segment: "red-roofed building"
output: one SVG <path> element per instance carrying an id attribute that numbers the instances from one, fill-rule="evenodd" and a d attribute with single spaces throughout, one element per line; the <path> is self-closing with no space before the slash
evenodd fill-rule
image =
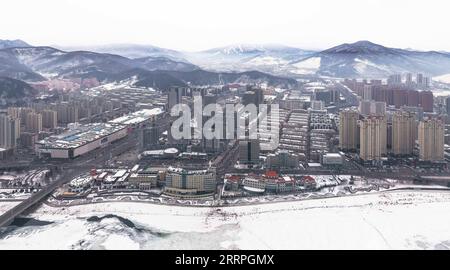
<path id="1" fill-rule="evenodd" d="M 278 174 L 276 171 L 267 171 L 264 176 L 264 177 L 269 178 L 278 178 L 279 175 Z"/>
<path id="2" fill-rule="evenodd" d="M 301 180 L 302 184 L 307 188 L 315 188 L 317 183 L 316 182 L 315 178 L 311 177 L 313 176 L 305 175 L 307 176 L 303 176 Z"/>
<path id="3" fill-rule="evenodd" d="M 225 177 L 226 185 L 226 189 L 230 189 L 234 191 L 236 191 L 238 190 L 242 180 L 242 177 L 237 175 L 230 175 Z"/>

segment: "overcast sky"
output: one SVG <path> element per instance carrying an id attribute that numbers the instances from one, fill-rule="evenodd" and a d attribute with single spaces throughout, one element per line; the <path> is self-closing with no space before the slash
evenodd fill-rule
<path id="1" fill-rule="evenodd" d="M 391 47 L 412 48 L 423 50 L 443 50 L 450 51 L 450 3 L 446 0 L 305 0 L 114 0 L 2 0 L 0 8 L 0 39 L 22 39 L 33 45 L 96 45 L 114 43 L 125 43 L 148 44 L 174 49 L 192 51 L 240 43 L 274 43 L 306 48 L 320 49 L 359 40 L 368 40 Z"/>

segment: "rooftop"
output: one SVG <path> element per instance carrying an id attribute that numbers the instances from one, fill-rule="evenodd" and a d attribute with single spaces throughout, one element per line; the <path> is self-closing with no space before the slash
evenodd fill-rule
<path id="1" fill-rule="evenodd" d="M 110 121 L 108 122 L 111 123 L 122 124 L 127 125 L 138 124 L 148 120 L 153 117 L 163 113 L 163 110 L 160 108 L 155 108 L 151 109 L 145 109 L 117 118 Z"/>
<path id="2" fill-rule="evenodd" d="M 46 148 L 63 148 L 65 149 L 76 148 L 111 134 L 121 130 L 125 128 L 124 125 L 108 123 L 92 123 L 90 124 L 80 125 L 76 126 L 61 134 L 48 137 L 38 142 Z"/>

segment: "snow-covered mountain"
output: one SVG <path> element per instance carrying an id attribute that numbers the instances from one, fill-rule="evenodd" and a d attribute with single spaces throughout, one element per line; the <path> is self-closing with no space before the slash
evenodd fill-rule
<path id="1" fill-rule="evenodd" d="M 189 71 L 198 69 L 197 66 L 183 62 L 177 62 L 167 58 L 161 57 L 150 57 L 135 59 L 131 59 L 118 55 L 85 51 L 74 51 L 68 52 L 50 47 L 21 47 L 19 48 L 11 48 L 0 50 L 0 76 L 4 76 L 31 81 L 40 80 L 51 77 L 96 77 L 102 80 L 111 74 L 117 74 L 133 68 L 141 68 L 145 70 L 172 70 Z"/>
<path id="2" fill-rule="evenodd" d="M 147 84 L 166 85 L 173 82 L 194 83 L 217 83 L 221 81 L 216 78 L 227 78 L 225 82 L 246 81 L 268 81 L 275 85 L 288 84 L 293 83 L 285 77 L 324 76 L 346 78 L 385 78 L 392 73 L 419 72 L 436 77 L 450 73 L 450 54 L 445 52 L 428 51 L 417 51 L 410 49 L 402 49 L 390 48 L 367 41 L 360 41 L 350 44 L 344 44 L 319 52 L 312 51 L 280 45 L 263 45 L 241 44 L 212 49 L 199 52 L 180 52 L 153 46 L 133 45 L 115 45 L 96 47 L 91 47 L 94 51 L 81 50 L 70 51 L 49 47 L 23 47 L 21 42 L 15 43 L 18 47 L 0 49 L 0 76 L 29 81 L 40 81 L 49 78 L 97 78 L 100 82 L 136 76 L 145 80 Z"/>
<path id="3" fill-rule="evenodd" d="M 149 45 L 123 44 L 111 44 L 113 45 L 77 47 L 57 47 L 66 51 L 81 50 L 120 55 L 129 58 L 142 58 L 151 57 L 155 58 L 162 57 L 170 59 L 177 62 L 191 63 L 207 70 L 214 71 L 249 71 L 254 70 L 276 74 L 281 72 L 289 62 L 303 59 L 315 52 L 281 45 L 271 44 L 266 45 L 252 44 L 239 44 L 216 48 L 198 52 L 185 52 L 172 50 Z"/>
<path id="4" fill-rule="evenodd" d="M 133 59 L 135 58 L 154 57 L 163 57 L 168 58 L 174 61 L 186 62 L 183 53 L 174 50 L 162 48 L 156 46 L 150 45 L 126 44 L 109 44 L 111 45 L 89 46 L 73 46 L 69 47 L 61 46 L 54 46 L 57 48 L 67 51 L 90 51 L 94 52 L 101 53 L 113 54 L 122 56 Z"/>
<path id="5" fill-rule="evenodd" d="M 238 72 L 214 72 L 202 70 L 201 69 L 190 71 L 164 71 L 158 70 L 152 71 L 140 69 L 133 69 L 122 73 L 112 78 L 112 80 L 119 81 L 127 80 L 129 78 L 135 78 L 135 82 L 134 85 L 139 86 L 158 88 L 164 90 L 174 85 L 185 86 L 189 84 L 194 85 L 219 85 L 239 83 L 247 84 L 264 83 L 272 86 L 289 87 L 293 87 L 297 86 L 297 82 L 295 79 L 280 77 L 256 71 Z"/>
<path id="6" fill-rule="evenodd" d="M 297 81 L 287 78 L 283 78 L 256 71 L 240 73 L 231 72 L 227 73 L 210 72 L 202 70 L 197 66 L 186 62 L 179 62 L 163 57 L 148 57 L 132 59 L 117 55 L 85 51 L 64 51 L 50 47 L 20 47 L 18 48 L 9 48 L 0 50 L 0 76 L 29 81 L 41 81 L 51 78 L 77 79 L 82 78 L 94 78 L 101 82 L 109 82 L 126 80 L 137 77 L 136 84 L 166 89 L 171 85 L 202 84 L 215 84 L 241 82 L 245 81 L 250 83 L 263 82 L 272 85 L 295 85 Z"/>
<path id="7" fill-rule="evenodd" d="M 17 40 L 0 40 L 0 49 L 10 48 L 19 47 L 26 47 L 30 46 L 30 45 L 23 41 L 19 39 L 15 39 Z"/>
<path id="8" fill-rule="evenodd" d="M 50 47 L 22 47 L 20 48 L 11 48 L 0 50 L 0 57 L 7 63 L 12 63 L 16 67 L 24 68 L 23 70 L 34 72 L 36 74 L 36 80 L 42 80 L 38 76 L 49 78 L 50 77 L 80 77 L 90 74 L 100 73 L 119 72 L 127 69 L 133 64 L 132 60 L 121 56 L 106 54 L 102 54 L 85 51 L 66 52 Z M 22 77 L 22 69 L 17 69 L 16 74 L 9 74 L 10 77 L 27 80 L 33 80 L 33 78 Z M 10 65 L 5 65 L 0 71 L 0 75 L 15 68 Z"/>
<path id="9" fill-rule="evenodd" d="M 368 41 L 360 41 L 350 44 L 344 44 L 316 53 L 305 59 L 298 61 L 290 62 L 292 68 L 290 72 L 296 74 L 311 74 L 323 76 L 340 77 L 355 77 L 384 78 L 391 74 L 410 72 L 414 73 L 419 72 L 428 74 L 434 76 L 450 73 L 450 55 L 445 53 L 430 51 L 427 52 L 392 48 L 385 47 Z"/>
<path id="10" fill-rule="evenodd" d="M 187 71 L 191 71 L 199 69 L 199 67 L 194 65 L 187 62 L 177 61 L 172 60 L 166 57 L 155 57 L 150 56 L 146 57 L 133 59 L 133 62 L 137 64 L 138 66 L 143 68 L 147 70 L 166 70 Z"/>
<path id="11" fill-rule="evenodd" d="M 219 71 L 246 71 L 255 70 L 277 74 L 281 73 L 289 62 L 301 60 L 313 54 L 315 52 L 296 48 L 273 44 L 266 45 L 242 44 L 237 44 L 224 47 L 216 48 L 204 51 L 189 53 L 185 53 L 185 58 L 191 62 L 205 69 Z"/>
<path id="12" fill-rule="evenodd" d="M 383 78 L 394 73 L 419 72 L 434 76 L 438 76 L 450 73 L 450 52 L 420 51 L 409 48 L 405 49 L 390 48 L 367 41 L 359 41 L 354 43 L 347 43 L 322 51 L 315 51 L 274 44 L 237 44 L 196 52 L 186 52 L 171 50 L 150 45 L 118 44 L 91 47 L 65 48 L 71 50 L 80 49 L 103 53 L 115 54 L 130 58 L 142 59 L 150 57 L 146 62 L 155 63 L 160 62 L 164 70 L 170 70 L 173 66 L 179 70 L 191 70 L 191 64 L 205 70 L 220 72 L 234 72 L 257 71 L 283 76 L 314 76 Z M 165 63 L 157 59 L 161 57 L 172 60 L 178 63 Z M 150 70 L 155 70 L 160 68 L 145 67 Z"/>

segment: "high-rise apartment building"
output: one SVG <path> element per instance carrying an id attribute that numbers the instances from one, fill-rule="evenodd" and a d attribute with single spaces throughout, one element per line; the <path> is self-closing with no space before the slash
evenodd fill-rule
<path id="1" fill-rule="evenodd" d="M 158 127 L 153 125 L 152 126 L 145 128 L 140 131 L 141 133 L 141 146 L 143 150 L 146 150 L 155 149 L 158 144 L 159 140 L 159 136 Z"/>
<path id="2" fill-rule="evenodd" d="M 412 85 L 412 75 L 411 73 L 407 73 L 406 76 L 405 84 L 409 86 Z"/>
<path id="3" fill-rule="evenodd" d="M 345 110 L 340 112 L 339 133 L 339 147 L 343 150 L 356 150 L 359 143 L 359 136 L 357 123 L 359 119 L 359 115 L 357 111 L 351 110 Z"/>
<path id="4" fill-rule="evenodd" d="M 359 107 L 358 109 L 360 114 L 365 115 L 370 115 L 371 109 L 371 104 L 372 102 L 368 100 L 360 100 L 359 103 Z"/>
<path id="5" fill-rule="evenodd" d="M 255 139 L 251 140 L 243 140 L 239 142 L 239 162 L 242 164 L 255 164 L 259 163 L 260 147 L 259 140 Z"/>
<path id="6" fill-rule="evenodd" d="M 57 111 L 51 110 L 44 110 L 41 112 L 42 116 L 42 124 L 43 128 L 51 129 L 55 129 L 57 126 Z"/>
<path id="7" fill-rule="evenodd" d="M 7 110 L 7 115 L 8 115 L 14 118 L 20 118 L 21 116 L 21 108 L 19 107 L 8 107 Z"/>
<path id="8" fill-rule="evenodd" d="M 366 161 L 375 160 L 380 160 L 387 152 L 387 127 L 386 118 L 383 116 L 370 116 L 360 121 L 360 158 Z"/>
<path id="9" fill-rule="evenodd" d="M 393 115 L 392 122 L 392 150 L 393 154 L 398 155 L 412 155 L 415 143 L 415 135 L 417 127 L 414 114 L 406 112 L 398 112 Z"/>
<path id="10" fill-rule="evenodd" d="M 424 161 L 439 161 L 444 159 L 444 124 L 441 120 L 437 119 L 428 119 L 420 122 L 418 130 L 419 150 L 419 158 Z"/>
<path id="11" fill-rule="evenodd" d="M 10 149 L 15 148 L 17 144 L 17 140 L 19 139 L 20 135 L 20 118 L 14 118 L 10 116 L 6 115 L 0 115 L 0 148 L 6 149 Z"/>
<path id="12" fill-rule="evenodd" d="M 402 78 L 401 74 L 393 74 L 395 75 L 390 75 L 388 79 L 388 84 L 398 85 L 402 83 Z"/>
<path id="13" fill-rule="evenodd" d="M 380 116 L 385 115 L 386 111 L 386 103 L 384 102 L 378 101 L 360 100 L 359 106 L 359 110 L 360 114 L 367 116 L 368 115 L 378 115 Z"/>
<path id="14" fill-rule="evenodd" d="M 184 89 L 183 87 L 172 87 L 169 89 L 168 98 L 168 112 L 170 112 L 174 105 L 181 104 L 183 95 Z"/>
<path id="15" fill-rule="evenodd" d="M 36 133 L 38 133 L 42 131 L 42 115 L 38 113 L 32 112 L 27 114 L 26 119 L 25 127 L 27 132 Z"/>
<path id="16" fill-rule="evenodd" d="M 424 78 L 423 74 L 419 73 L 416 75 L 416 81 L 417 85 L 421 86 L 422 85 L 423 85 Z"/>
<path id="17" fill-rule="evenodd" d="M 446 98 L 446 109 L 447 115 L 450 115 L 450 96 Z"/>
<path id="18" fill-rule="evenodd" d="M 423 108 L 424 112 L 433 112 L 433 104 L 434 100 L 433 93 L 430 91 L 421 91 L 419 94 L 419 102 L 421 107 Z"/>

